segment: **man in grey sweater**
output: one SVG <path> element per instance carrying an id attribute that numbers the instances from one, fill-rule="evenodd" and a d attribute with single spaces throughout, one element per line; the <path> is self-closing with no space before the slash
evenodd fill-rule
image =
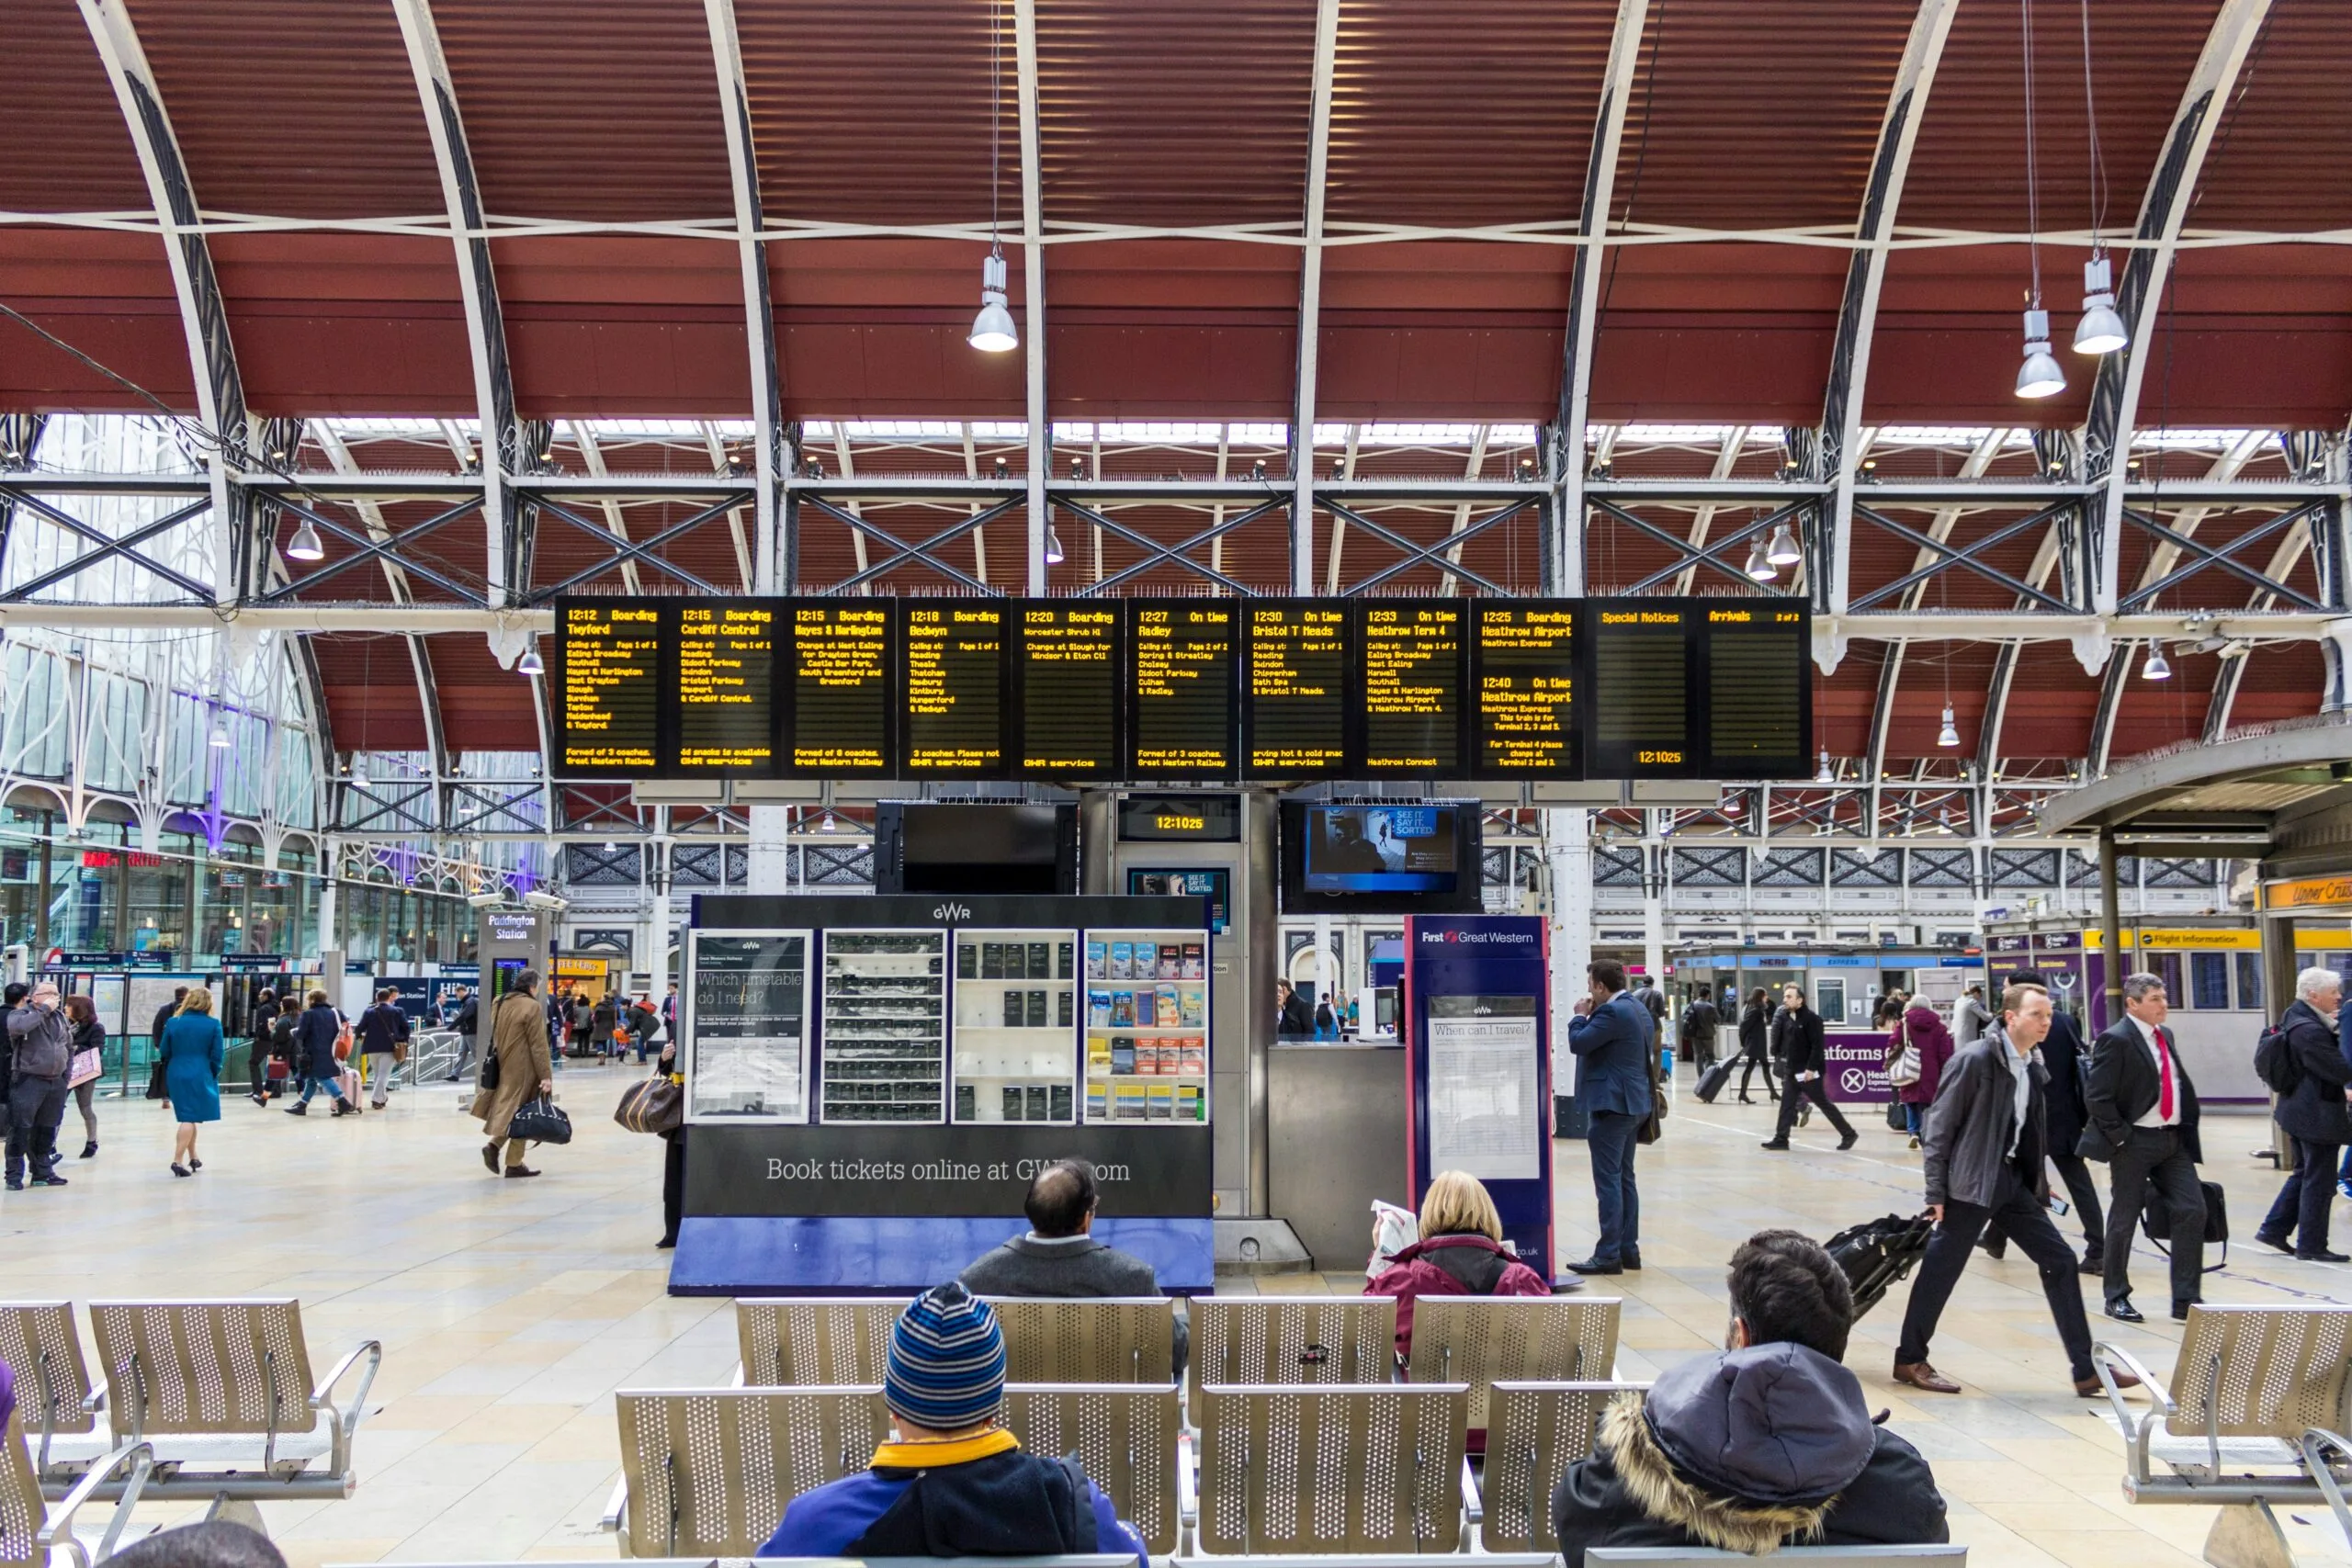
<path id="1" fill-rule="evenodd" d="M 23 1190 L 28 1160 L 31 1185 L 62 1187 L 68 1182 L 57 1174 L 56 1134 L 63 1115 L 71 1054 L 70 1033 L 59 1006 L 59 992 L 53 984 L 44 980 L 7 1013 L 6 1026 L 10 1050 L 6 1184 L 8 1190 Z"/>
<path id="2" fill-rule="evenodd" d="M 1099 1190 L 1092 1164 L 1080 1158 L 1052 1161 L 1034 1179 L 1023 1201 L 1031 1230 L 984 1255 L 963 1271 L 958 1281 L 975 1296 L 1057 1299 L 1157 1296 L 1160 1292 L 1151 1265 L 1091 1236 L 1099 1201 Z M 1181 1376 L 1188 1351 L 1188 1326 L 1180 1303 L 1174 1331 L 1173 1367 Z"/>

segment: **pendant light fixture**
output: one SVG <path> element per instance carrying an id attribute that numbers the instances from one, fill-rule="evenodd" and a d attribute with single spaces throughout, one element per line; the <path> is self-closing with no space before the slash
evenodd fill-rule
<path id="1" fill-rule="evenodd" d="M 1045 558 L 1047 565 L 1058 565 L 1065 559 L 1065 553 L 1056 527 L 1049 522 L 1045 552 Z"/>
<path id="2" fill-rule="evenodd" d="M 2027 310 L 2023 312 L 2024 333 L 2023 360 L 2015 383 L 2016 396 L 2036 400 L 2052 396 L 2064 389 L 2064 375 L 2051 353 L 2048 312 L 2043 308 L 2039 267 L 2038 152 L 2036 139 L 2031 0 L 2020 0 L 2023 31 L 2022 77 L 2025 114 L 2026 176 L 2030 285 Z"/>
<path id="3" fill-rule="evenodd" d="M 2080 0 L 2086 122 L 2088 129 L 2089 180 L 2093 204 L 2091 257 L 2084 265 L 2085 294 L 2084 311 L 2072 340 L 2076 353 L 2097 355 L 2120 351 L 2129 344 L 2129 332 L 2114 306 L 2111 267 L 2101 239 L 2107 192 L 2095 103 L 2089 0 Z"/>
<path id="4" fill-rule="evenodd" d="M 353 788 L 363 792 L 370 788 L 369 779 L 366 772 L 364 762 L 355 758 L 350 770 L 348 784 Z"/>
<path id="5" fill-rule="evenodd" d="M 232 744 L 231 735 L 223 718 L 217 716 L 209 738 L 209 748 L 220 750 L 229 750 Z"/>
<path id="6" fill-rule="evenodd" d="M 2161 641 L 2152 639 L 2143 665 L 2142 677 L 2150 681 L 2163 681 L 2171 678 L 2172 670 L 2165 654 Z"/>
<path id="7" fill-rule="evenodd" d="M 1777 576 L 1777 570 L 1767 555 L 1765 541 L 1760 535 L 1753 537 L 1744 570 L 1750 579 L 1761 583 L 1773 581 Z"/>
<path id="8" fill-rule="evenodd" d="M 982 308 L 977 316 L 967 341 L 977 349 L 989 353 L 1008 352 L 1019 346 L 1018 330 L 1008 308 L 1007 268 L 1001 243 L 1000 221 L 1001 114 L 1001 18 L 991 7 L 991 250 L 983 265 Z"/>
<path id="9" fill-rule="evenodd" d="M 544 662 L 537 648 L 535 637 L 518 660 L 515 666 L 516 673 L 526 677 L 537 677 L 544 673 Z"/>
<path id="10" fill-rule="evenodd" d="M 1789 524 L 1783 520 L 1773 531 L 1766 558 L 1770 564 L 1779 567 L 1793 566 L 1803 558 L 1802 550 Z"/>
<path id="11" fill-rule="evenodd" d="M 1835 784 L 1836 777 L 1829 753 L 1825 747 L 1820 752 L 1815 782 L 1825 784 Z"/>
<path id="12" fill-rule="evenodd" d="M 304 517 L 287 545 L 284 552 L 290 560 L 314 561 L 323 558 L 324 553 L 321 538 L 313 525 Z"/>
<path id="13" fill-rule="evenodd" d="M 1941 711 L 1941 726 L 1938 738 L 1938 745 L 1942 748 L 1957 748 L 1960 744 L 1960 737 L 1957 729 L 1954 708 L 1948 704 Z"/>

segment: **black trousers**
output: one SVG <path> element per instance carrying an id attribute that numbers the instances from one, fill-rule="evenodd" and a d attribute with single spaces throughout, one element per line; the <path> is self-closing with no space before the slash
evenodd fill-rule
<path id="1" fill-rule="evenodd" d="M 2171 1298 L 2176 1303 L 2201 1300 L 2204 1218 L 2203 1196 L 2194 1166 L 2174 1129 L 2132 1127 L 2128 1146 L 2111 1156 L 2109 1224 L 2104 1240 L 2104 1292 L 2109 1303 L 2126 1299 L 2132 1290 L 2129 1269 L 2133 1233 L 2144 1202 L 2152 1198 L 2165 1205 L 2170 1224 Z"/>
<path id="2" fill-rule="evenodd" d="M 2315 1255 L 2328 1250 L 2331 1208 L 2335 1193 L 2340 1146 L 2295 1138 L 2297 1167 L 2289 1176 L 2257 1234 L 2285 1246 L 2291 1235 L 2293 1250 L 2300 1256 Z"/>
<path id="3" fill-rule="evenodd" d="M 687 1130 L 682 1127 L 663 1138 L 665 1148 L 662 1188 L 663 1239 L 674 1243 L 679 1233 L 685 1174 L 685 1149 Z"/>
<path id="4" fill-rule="evenodd" d="M 2063 1181 L 2080 1224 L 2087 1253 L 2103 1253 L 2105 1233 L 2098 1190 L 2086 1159 L 2071 1151 L 2062 1154 L 2052 1154 L 2050 1161 Z"/>
<path id="5" fill-rule="evenodd" d="M 63 1074 L 45 1077 L 17 1073 L 12 1078 L 8 1102 L 8 1132 L 6 1153 L 6 1174 L 10 1180 L 22 1179 L 28 1160 L 31 1178 L 37 1180 L 47 1179 L 57 1165 L 56 1139 L 70 1092 Z"/>
<path id="6" fill-rule="evenodd" d="M 1770 1064 L 1763 1058 L 1748 1055 L 1743 1059 L 1741 1075 L 1737 1094 L 1744 1100 L 1747 1094 L 1750 1078 L 1759 1068 L 1763 1070 L 1768 1095 L 1776 1103 L 1781 1097 L 1774 1084 L 1775 1073 Z"/>
<path id="7" fill-rule="evenodd" d="M 1785 1080 L 1775 1139 L 1786 1143 L 1804 1101 L 1809 1100 L 1817 1106 L 1843 1139 L 1854 1136 L 1854 1130 L 1829 1098 L 1823 1077 L 1817 1076 L 1802 1082 L 1792 1078 Z"/>
<path id="8" fill-rule="evenodd" d="M 1941 1314 L 1987 1223 L 1995 1224 L 2037 1265 L 2053 1319 L 2069 1359 L 2071 1374 L 2078 1380 L 2092 1376 L 2091 1338 L 2075 1256 L 2038 1199 L 2012 1167 L 2004 1167 L 1996 1202 L 1988 1207 L 1950 1201 L 1942 1222 L 1933 1233 L 1911 1291 L 1895 1359 L 1898 1365 L 1924 1361 Z"/>

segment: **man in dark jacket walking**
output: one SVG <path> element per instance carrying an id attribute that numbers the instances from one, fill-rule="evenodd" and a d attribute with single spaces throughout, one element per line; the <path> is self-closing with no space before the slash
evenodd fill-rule
<path id="1" fill-rule="evenodd" d="M 1091 1235 L 1101 1199 L 1094 1168 L 1085 1159 L 1069 1158 L 1053 1161 L 1033 1179 L 1023 1201 L 1030 1230 L 977 1258 L 961 1273 L 960 1281 L 974 1295 L 1051 1299 L 1159 1296 L 1155 1269 L 1145 1260 L 1109 1247 Z M 1175 1324 L 1172 1349 L 1174 1371 L 1182 1375 L 1188 1346 L 1188 1325 L 1181 1314 Z"/>
<path id="2" fill-rule="evenodd" d="M 1923 1143 L 1926 1200 L 1936 1227 L 1912 1288 L 1894 1366 L 1894 1381 L 1926 1392 L 1957 1393 L 1961 1387 L 1928 1363 L 1928 1345 L 1946 1303 L 1984 1225 L 1996 1221 L 2038 1269 L 2078 1396 L 2096 1397 L 2103 1391 L 2092 1363 L 2092 1345 L 2074 1255 L 2046 1213 L 2047 1071 L 2033 1054 L 2051 1026 L 2051 998 L 2040 988 L 2012 985 L 2005 990 L 1996 1024 L 1981 1040 L 1953 1054 L 1927 1121 Z M 2119 1386 L 2137 1383 L 2127 1373 L 2116 1372 Z"/>
<path id="3" fill-rule="evenodd" d="M 1785 988 L 1783 1015 L 1776 1023 L 1785 1043 L 1783 1091 L 1775 1135 L 1761 1145 L 1768 1150 L 1784 1151 L 1789 1148 L 1789 1136 L 1802 1105 L 1810 1100 L 1840 1134 L 1839 1149 L 1851 1149 L 1859 1135 L 1832 1101 L 1826 1086 L 1826 1034 L 1822 1019 L 1807 1005 L 1803 989 L 1792 984 Z"/>
<path id="4" fill-rule="evenodd" d="M 1910 1444 L 1873 1422 L 1858 1380 L 1841 1365 L 1852 1317 L 1851 1288 L 1822 1247 L 1793 1231 L 1765 1231 L 1740 1245 L 1730 1263 L 1732 1318 L 1724 1353 L 1691 1357 L 1663 1372 L 1647 1393 L 1619 1393 L 1604 1414 L 1593 1456 L 1570 1465 L 1552 1495 L 1552 1513 L 1564 1560 L 1581 1564 L 1589 1548 L 1710 1548 L 1761 1555 L 1783 1544 L 1849 1546 L 1933 1544 L 1949 1540 L 1946 1509 L 1926 1461 Z"/>
<path id="5" fill-rule="evenodd" d="M 358 1105 L 345 1098 L 341 1083 L 342 1066 L 334 1050 L 343 1024 L 323 989 L 312 989 L 308 995 L 308 1004 L 294 1024 L 297 1062 L 306 1080 L 300 1100 L 286 1110 L 288 1114 L 306 1115 L 308 1103 L 314 1093 L 323 1088 L 334 1103 L 333 1117 L 361 1113 Z"/>
<path id="6" fill-rule="evenodd" d="M 363 1059 L 371 1089 L 371 1109 L 383 1110 L 393 1089 L 398 1063 L 411 1036 L 407 1016 L 398 1005 L 396 989 L 388 987 L 377 990 L 373 1004 L 362 1014 L 356 1030 L 357 1052 Z"/>
<path id="7" fill-rule="evenodd" d="M 1567 1266 L 1577 1273 L 1613 1275 L 1640 1268 L 1638 1193 L 1634 1173 L 1635 1135 L 1653 1109 L 1654 1031 L 1648 1010 L 1627 990 L 1624 966 L 1608 960 L 1589 965 L 1589 995 L 1569 1025 L 1571 1053 L 1577 1064 L 1576 1097 L 1589 1114 L 1588 1145 L 1596 1195 L 1599 1238 L 1591 1258 Z"/>
<path id="8" fill-rule="evenodd" d="M 2080 1139 L 2079 1153 L 2110 1164 L 2110 1224 L 2105 1240 L 2103 1274 L 2107 1315 L 2129 1323 L 2145 1321 L 2130 1301 L 2129 1265 L 2133 1224 L 2151 1191 L 2166 1211 L 2170 1234 L 2172 1316 L 2185 1321 L 2189 1305 L 2201 1299 L 2204 1201 L 2195 1166 L 2201 1162 L 2199 1097 L 2165 1024 L 2169 1008 L 2163 981 L 2155 974 L 2137 973 L 2124 977 L 2124 1016 L 2095 1041 L 2084 1091 L 2088 1126 Z"/>
<path id="9" fill-rule="evenodd" d="M 1716 1036 L 1722 1021 L 1719 1011 L 1702 991 L 1685 1010 L 1679 1021 L 1679 1038 L 1683 1051 L 1702 1074 L 1713 1065 L 1716 1058 Z"/>
<path id="10" fill-rule="evenodd" d="M 2257 1241 L 2306 1260 L 2332 1262 L 2352 1261 L 2328 1247 L 2330 1215 L 2339 1155 L 2352 1137 L 2352 1112 L 2347 1112 L 2346 1084 L 2352 1084 L 2352 1065 L 2337 1046 L 2337 1019 L 2342 997 L 2340 977 L 2328 968 L 2312 966 L 2298 975 L 2297 999 L 2279 1019 L 2282 1048 L 2290 1054 L 2296 1078 L 2290 1090 L 2277 1099 L 2273 1118 L 2295 1144 L 2296 1164 L 2255 1237 Z"/>
<path id="11" fill-rule="evenodd" d="M 2047 1111 L 2049 1159 L 2064 1182 L 2082 1229 L 2085 1244 L 2081 1272 L 2099 1275 L 2104 1269 L 2104 1224 L 2098 1188 L 2078 1146 L 2088 1120 L 2084 1100 L 2086 1056 L 2079 1026 L 2070 1012 L 2054 1006 L 2052 1023 L 2040 1049 L 2050 1078 Z M 2015 972 L 2009 983 L 2033 985 L 2051 990 L 2043 973 L 2031 969 Z M 1997 1232 L 1986 1250 L 1996 1257 L 2002 1255 Z"/>

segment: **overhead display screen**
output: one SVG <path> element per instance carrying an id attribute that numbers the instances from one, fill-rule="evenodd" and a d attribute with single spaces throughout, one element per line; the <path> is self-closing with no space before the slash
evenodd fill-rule
<path id="1" fill-rule="evenodd" d="M 563 604 L 557 617 L 560 701 L 559 718 L 560 768 L 572 774 L 657 774 L 664 761 L 661 733 L 662 637 L 660 607 L 641 601 L 613 600 Z"/>
<path id="2" fill-rule="evenodd" d="M 1351 658 L 1350 618 L 1346 605 L 1334 600 L 1250 600 L 1239 608 L 1243 622 L 1243 773 L 1250 778 L 1303 781 L 1342 776 L 1349 756 Z"/>
<path id="3" fill-rule="evenodd" d="M 1802 610 L 1765 604 L 1711 606 L 1705 610 L 1708 659 L 1708 775 L 1738 778 L 1803 775 L 1812 742 L 1812 684 L 1808 669 L 1809 631 Z"/>
<path id="4" fill-rule="evenodd" d="M 1063 780 L 1110 780 L 1120 776 L 1123 705 L 1120 613 L 1115 602 L 1093 600 L 1044 601 L 1019 601 L 1012 611 L 1018 617 L 1013 652 L 1016 689 L 1015 728 L 1019 737 L 1016 773 Z"/>
<path id="5" fill-rule="evenodd" d="M 891 603 L 887 600 L 797 601 L 789 615 L 787 658 L 793 696 L 788 771 L 796 774 L 888 776 L 892 771 L 891 740 L 893 728 Z"/>
<path id="6" fill-rule="evenodd" d="M 1223 599 L 1133 599 L 1126 602 L 1128 618 L 1129 778 L 1227 780 L 1236 775 L 1239 728 L 1236 705 L 1236 602 Z"/>
<path id="7" fill-rule="evenodd" d="M 772 601 L 694 601 L 677 606 L 673 693 L 677 729 L 675 771 L 685 775 L 756 776 L 773 773 L 775 760 L 775 656 L 777 607 Z"/>
<path id="8" fill-rule="evenodd" d="M 1574 601 L 1481 601 L 1473 606 L 1475 688 L 1473 712 L 1474 769 L 1479 777 L 1577 779 L 1583 776 L 1578 716 L 1575 708 L 1577 628 L 1580 607 Z"/>
<path id="9" fill-rule="evenodd" d="M 1363 739 L 1359 772 L 1364 776 L 1460 777 L 1462 767 L 1464 601 L 1444 599 L 1365 602 L 1356 605 Z"/>
<path id="10" fill-rule="evenodd" d="M 1698 617 L 1688 601 L 1596 600 L 1588 602 L 1591 678 L 1587 692 L 1592 720 L 1589 772 L 1602 778 L 1692 777 L 1700 773 L 1694 685 L 1697 670 L 1691 635 Z"/>
<path id="11" fill-rule="evenodd" d="M 899 695 L 899 755 L 905 777 L 1001 778 L 1007 771 L 1004 735 L 1007 601 L 977 598 L 906 601 L 902 610 L 903 684 Z"/>
<path id="12" fill-rule="evenodd" d="M 1721 598 L 1308 598 L 586 597 L 558 602 L 551 694 L 560 777 L 636 779 L 1010 779 L 1069 784 L 1204 784 L 1370 780 L 1791 779 L 1811 777 L 1814 748 L 1810 608 L 1802 599 L 1764 594 Z"/>

